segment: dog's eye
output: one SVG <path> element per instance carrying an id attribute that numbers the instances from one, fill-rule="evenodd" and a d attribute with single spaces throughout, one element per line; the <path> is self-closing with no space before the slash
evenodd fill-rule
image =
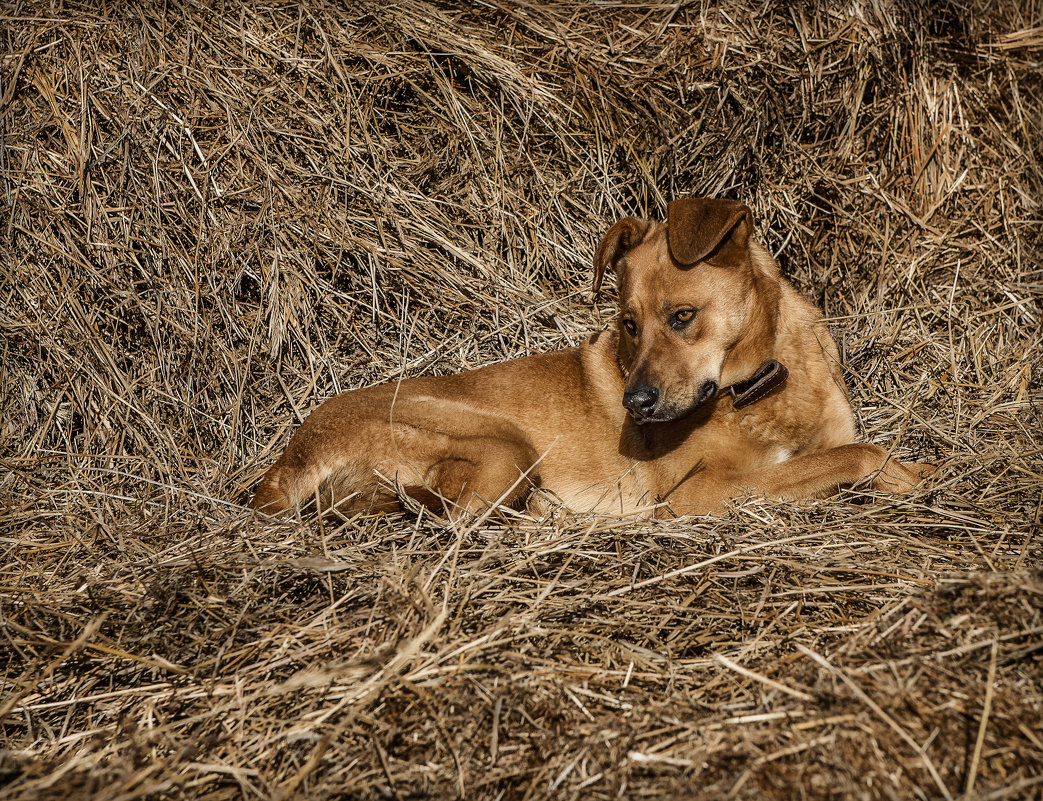
<path id="1" fill-rule="evenodd" d="M 633 320 L 629 319 L 624 319 L 622 322 L 624 328 L 628 335 L 632 337 L 636 337 L 637 333 L 637 325 Z"/>
<path id="2" fill-rule="evenodd" d="M 675 329 L 681 329 L 687 326 L 696 316 L 696 311 L 693 309 L 683 309 L 676 312 L 673 316 L 671 322 L 671 326 Z"/>

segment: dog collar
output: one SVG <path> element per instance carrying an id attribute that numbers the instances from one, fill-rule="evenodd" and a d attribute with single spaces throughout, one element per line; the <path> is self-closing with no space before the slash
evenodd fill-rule
<path id="1" fill-rule="evenodd" d="M 737 409 L 752 404 L 766 396 L 786 382 L 789 372 L 785 366 L 776 360 L 772 359 L 761 365 L 751 377 L 743 381 L 735 383 L 722 390 L 721 394 L 730 393 L 733 399 L 733 407 Z"/>

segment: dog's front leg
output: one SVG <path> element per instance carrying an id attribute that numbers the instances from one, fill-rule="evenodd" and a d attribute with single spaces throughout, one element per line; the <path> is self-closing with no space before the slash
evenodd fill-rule
<path id="1" fill-rule="evenodd" d="M 935 470 L 934 466 L 917 463 L 902 463 L 890 456 L 883 447 L 865 443 L 854 443 L 789 459 L 743 477 L 738 484 L 770 497 L 786 500 L 825 497 L 870 477 L 873 490 L 894 493 L 907 493 L 914 489 Z"/>
<path id="2" fill-rule="evenodd" d="M 667 505 L 664 514 L 704 513 L 722 508 L 728 501 L 747 491 L 782 500 L 799 500 L 826 497 L 865 479 L 871 479 L 871 489 L 893 493 L 907 493 L 914 489 L 937 468 L 930 465 L 917 463 L 902 463 L 891 457 L 885 449 L 872 444 L 854 443 L 795 457 L 782 462 L 730 477 L 701 471 L 679 486 L 663 499 Z"/>

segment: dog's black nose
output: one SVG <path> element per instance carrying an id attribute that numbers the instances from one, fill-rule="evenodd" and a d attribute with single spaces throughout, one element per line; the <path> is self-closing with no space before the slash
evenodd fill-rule
<path id="1" fill-rule="evenodd" d="M 645 386 L 624 392 L 623 405 L 634 414 L 639 415 L 647 415 L 653 412 L 658 403 L 659 397 L 659 393 L 656 388 L 649 386 Z"/>
<path id="2" fill-rule="evenodd" d="M 696 403 L 697 407 L 717 394 L 718 390 L 718 382 L 711 380 L 704 383 L 700 389 L 699 395 Z"/>

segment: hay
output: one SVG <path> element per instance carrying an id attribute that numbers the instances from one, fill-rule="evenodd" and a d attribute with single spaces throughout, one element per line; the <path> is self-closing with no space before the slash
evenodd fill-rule
<path id="1" fill-rule="evenodd" d="M 1 13 L 2 339 L 0 417 L 1 798 L 667 798 L 1031 798 L 1043 794 L 1043 581 L 1041 576 L 1040 235 L 1043 6 L 1037 1 L 815 4 L 575 4 L 546 0 L 460 4 L 200 3 L 8 4 Z M 845 496 L 797 506 L 747 498 L 719 517 L 654 523 L 558 515 L 544 520 L 498 516 L 451 530 L 409 515 L 363 517 L 345 524 L 258 522 L 238 506 L 307 411 L 337 391 L 403 375 L 444 373 L 568 344 L 612 319 L 611 297 L 591 303 L 589 261 L 599 234 L 622 214 L 662 215 L 666 200 L 689 193 L 741 197 L 754 207 L 761 236 L 799 287 L 833 317 L 865 438 L 944 467 L 929 489 L 904 498 Z"/>

